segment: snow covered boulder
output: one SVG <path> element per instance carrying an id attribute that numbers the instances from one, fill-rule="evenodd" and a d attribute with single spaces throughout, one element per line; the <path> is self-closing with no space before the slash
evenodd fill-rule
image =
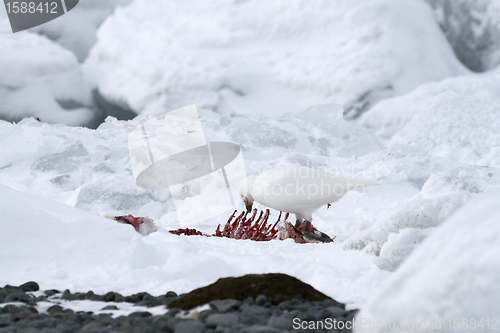
<path id="1" fill-rule="evenodd" d="M 274 116 L 303 110 L 310 106 L 334 102 L 345 105 L 348 117 L 356 117 L 380 99 L 408 92 L 424 82 L 433 81 L 468 72 L 457 59 L 433 17 L 432 9 L 422 0 L 330 1 L 305 2 L 301 1 L 210 1 L 198 0 L 187 3 L 159 0 L 135 1 L 123 8 L 118 8 L 99 28 L 97 42 L 85 62 L 85 71 L 107 101 L 132 109 L 136 113 L 170 110 L 195 103 L 199 106 L 230 114 L 262 114 Z"/>
<path id="2" fill-rule="evenodd" d="M 79 61 L 83 61 L 87 56 L 89 51 L 96 41 L 96 32 L 101 23 L 113 12 L 116 6 L 128 4 L 132 0 L 85 0 L 78 3 L 71 11 L 68 15 L 64 15 L 54 20 L 33 28 L 29 30 L 44 35 L 69 50 L 73 52 Z"/>
<path id="3" fill-rule="evenodd" d="M 500 169 L 485 167 L 466 167 L 462 166 L 452 170 L 431 175 L 420 192 L 398 208 L 378 220 L 373 226 L 354 235 L 343 243 L 344 249 L 360 249 L 375 254 L 374 262 L 379 268 L 393 272 L 432 232 L 467 202 L 472 195 L 489 191 L 495 188 L 500 190 Z"/>
<path id="4" fill-rule="evenodd" d="M 16 34 L 6 33 L 0 35 L 0 119 L 11 121 L 18 121 L 26 117 L 40 118 L 43 122 L 93 126 L 96 113 L 90 108 L 91 102 L 90 86 L 85 82 L 77 61 L 74 55 L 46 38 L 32 33 L 22 33 Z"/>
<path id="5" fill-rule="evenodd" d="M 364 306 L 358 315 L 356 320 L 368 319 L 374 322 L 370 328 L 368 322 L 354 332 L 378 332 L 382 331 L 403 332 L 402 325 L 409 327 L 420 322 L 419 332 L 435 332 L 440 325 L 440 332 L 455 332 L 457 327 L 466 331 L 490 331 L 498 317 L 500 309 L 500 263 L 497 258 L 500 251 L 500 225 L 497 220 L 500 215 L 500 192 L 496 191 L 483 194 L 475 198 L 457 212 L 431 235 L 408 259 L 388 281 L 384 287 Z M 382 329 L 384 321 L 387 329 Z M 377 330 L 377 322 L 381 322 Z"/>
<path id="6" fill-rule="evenodd" d="M 379 136 L 387 140 L 392 139 L 391 144 L 402 144 L 420 147 L 433 154 L 453 158 L 465 164 L 478 164 L 500 166 L 499 154 L 497 149 L 500 136 L 500 119 L 497 115 L 500 111 L 500 69 L 493 72 L 477 75 L 469 75 L 446 79 L 440 82 L 424 84 L 410 93 L 381 101 L 360 117 L 359 124 L 372 130 Z"/>

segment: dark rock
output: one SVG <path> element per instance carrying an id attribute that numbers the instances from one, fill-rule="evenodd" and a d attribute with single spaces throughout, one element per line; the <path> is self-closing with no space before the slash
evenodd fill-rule
<path id="1" fill-rule="evenodd" d="M 123 327 L 129 327 L 131 324 L 131 319 L 129 317 L 125 316 L 120 316 L 116 318 L 115 321 L 117 324 Z"/>
<path id="2" fill-rule="evenodd" d="M 7 305 L 2 308 L 2 312 L 5 313 L 15 313 L 21 311 L 21 309 L 14 305 L 10 304 L 8 305 Z"/>
<path id="3" fill-rule="evenodd" d="M 169 310 L 166 315 L 172 317 L 174 317 L 181 312 L 181 310 L 177 308 L 173 308 Z"/>
<path id="4" fill-rule="evenodd" d="M 137 305 L 143 306 L 150 307 L 158 306 L 164 304 L 162 298 L 163 297 L 156 297 L 152 296 L 149 294 L 145 294 L 142 299 L 141 301 L 136 304 Z"/>
<path id="5" fill-rule="evenodd" d="M 198 333 L 202 331 L 203 329 L 203 324 L 195 320 L 188 319 L 180 322 L 175 326 L 174 333 Z"/>
<path id="6" fill-rule="evenodd" d="M 64 309 L 60 306 L 58 305 L 54 305 L 50 307 L 47 310 L 48 313 L 54 315 L 56 313 L 62 312 L 63 310 Z"/>
<path id="7" fill-rule="evenodd" d="M 17 322 L 21 320 L 25 319 L 31 316 L 32 314 L 29 308 L 22 308 L 21 311 L 11 314 L 11 319 L 13 322 Z"/>
<path id="8" fill-rule="evenodd" d="M 336 301 L 332 299 L 326 299 L 321 302 L 321 305 L 324 307 L 330 307 L 334 306 L 342 308 L 345 308 L 345 305 Z"/>
<path id="9" fill-rule="evenodd" d="M 36 303 L 35 298 L 31 297 L 27 294 L 23 292 L 16 292 L 10 294 L 5 297 L 5 302 L 21 302 L 29 304 L 34 304 Z"/>
<path id="10" fill-rule="evenodd" d="M 44 295 L 41 295 L 35 298 L 35 300 L 36 302 L 45 301 L 49 298 L 48 297 Z"/>
<path id="11" fill-rule="evenodd" d="M 249 297 L 256 297 L 260 295 L 266 295 L 268 301 L 273 304 L 278 304 L 284 301 L 290 300 L 297 295 L 301 295 L 305 299 L 313 301 L 320 301 L 330 299 L 329 297 L 316 290 L 311 286 L 295 278 L 285 274 L 274 273 L 272 274 L 251 274 L 236 278 L 232 277 L 226 278 L 222 278 L 213 284 L 202 288 L 196 289 L 180 298 L 169 303 L 167 307 L 172 308 L 176 307 L 187 310 L 200 305 L 206 304 L 213 300 L 220 299 L 233 299 L 242 301 Z"/>
<path id="12" fill-rule="evenodd" d="M 70 301 L 75 300 L 77 299 L 76 295 L 71 294 L 71 292 L 67 289 L 62 293 L 61 298 L 63 300 L 68 300 Z"/>
<path id="13" fill-rule="evenodd" d="M 248 333 L 281 333 L 282 331 L 274 329 L 273 328 L 259 325 L 256 325 L 252 326 L 243 330 L 243 332 Z M 292 332 L 301 332 L 299 331 L 295 331 L 295 330 Z"/>
<path id="14" fill-rule="evenodd" d="M 55 289 L 51 289 L 49 290 L 45 290 L 44 293 L 47 297 L 53 296 L 54 295 L 58 293 L 59 293 L 61 292 Z"/>
<path id="15" fill-rule="evenodd" d="M 203 321 L 207 319 L 208 317 L 214 313 L 216 313 L 212 310 L 204 310 L 200 312 L 199 313 L 199 320 Z"/>
<path id="16" fill-rule="evenodd" d="M 268 322 L 270 314 L 270 310 L 266 308 L 261 307 L 254 305 L 252 305 L 245 308 L 241 313 L 240 318 L 242 323 L 248 325 L 266 325 Z"/>
<path id="17" fill-rule="evenodd" d="M 125 299 L 121 294 L 113 292 L 109 292 L 103 296 L 101 300 L 105 302 L 124 302 L 125 300 Z"/>
<path id="18" fill-rule="evenodd" d="M 125 297 L 125 301 L 128 302 L 133 303 L 137 303 L 143 300 L 146 295 L 152 296 L 145 292 L 142 292 L 140 293 L 135 294 Z"/>
<path id="19" fill-rule="evenodd" d="M 39 289 L 39 285 L 35 282 L 31 281 L 25 283 L 18 287 L 24 292 L 32 292 L 40 290 Z"/>
<path id="20" fill-rule="evenodd" d="M 33 327 L 28 327 L 20 331 L 20 333 L 40 333 L 42 332 L 38 329 Z"/>
<path id="21" fill-rule="evenodd" d="M 151 318 L 152 316 L 153 315 L 149 312 L 144 311 L 140 311 L 136 312 L 130 313 L 128 317 L 132 319 L 137 318 Z"/>
<path id="22" fill-rule="evenodd" d="M 342 316 L 346 316 L 349 312 L 342 308 L 338 307 L 328 307 L 327 309 L 331 314 L 331 318 L 336 318 Z"/>
<path id="23" fill-rule="evenodd" d="M 264 295 L 259 295 L 255 300 L 255 304 L 260 305 L 258 306 L 263 306 L 266 302 L 267 304 L 267 297 Z"/>
<path id="24" fill-rule="evenodd" d="M 229 311 L 236 310 L 241 306 L 241 302 L 236 300 L 230 299 L 227 299 L 223 300 L 214 300 L 209 303 L 211 308 L 221 313 L 224 313 Z"/>
<path id="25" fill-rule="evenodd" d="M 243 304 L 250 305 L 256 304 L 255 303 L 255 301 L 253 297 L 250 297 L 246 298 L 243 302 Z"/>
<path id="26" fill-rule="evenodd" d="M 98 301 L 102 299 L 102 296 L 98 295 L 96 295 L 93 291 L 89 291 L 85 294 L 84 298 L 85 300 L 89 300 Z"/>
<path id="27" fill-rule="evenodd" d="M 173 291 L 168 291 L 165 296 L 168 297 L 178 297 L 177 293 L 176 293 Z"/>
<path id="28" fill-rule="evenodd" d="M 0 314 L 0 327 L 4 327 L 8 326 L 12 324 L 11 321 L 11 315 L 7 313 L 5 314 Z"/>
<path id="29" fill-rule="evenodd" d="M 110 305 L 108 306 L 107 306 L 101 309 L 102 310 L 118 310 L 118 307 L 114 305 Z"/>
<path id="30" fill-rule="evenodd" d="M 283 314 L 280 316 L 271 316 L 267 325 L 269 327 L 280 330 L 292 330 L 293 326 L 293 318 L 291 315 L 287 314 Z"/>
<path id="31" fill-rule="evenodd" d="M 213 314 L 208 317 L 206 321 L 206 325 L 211 328 L 224 327 L 228 327 L 235 326 L 239 321 L 238 316 L 234 314 Z"/>

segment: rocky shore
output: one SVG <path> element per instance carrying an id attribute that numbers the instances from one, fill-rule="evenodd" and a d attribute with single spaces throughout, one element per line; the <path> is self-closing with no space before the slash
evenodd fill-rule
<path id="1" fill-rule="evenodd" d="M 290 298 L 290 293 L 302 284 L 308 288 L 313 288 L 296 279 L 297 287 L 282 277 L 294 278 L 280 274 L 268 274 L 264 275 L 248 275 L 244 277 L 221 279 L 212 285 L 197 289 L 188 294 L 178 295 L 172 291 L 155 297 L 145 292 L 125 296 L 112 292 L 100 296 L 90 291 L 83 293 L 72 293 L 68 290 L 61 291 L 52 289 L 41 292 L 37 283 L 29 282 L 19 286 L 7 285 L 0 289 L 0 333 L 10 333 L 87 332 L 91 333 L 110 332 L 138 333 L 157 332 L 193 333 L 198 332 L 260 332 L 351 332 L 346 328 L 334 330 L 331 326 L 334 319 L 337 324 L 351 322 L 357 310 L 346 310 L 344 305 L 323 295 L 324 300 L 309 300 L 323 294 L 304 290 Z M 227 298 L 227 291 L 219 300 L 212 290 L 220 294 L 220 288 L 225 286 L 226 291 L 242 283 L 248 283 L 249 276 L 257 281 L 244 290 L 239 289 L 238 294 L 233 298 Z M 74 311 L 70 309 L 71 302 L 86 301 L 90 304 L 94 304 L 95 311 Z M 132 305 L 142 310 L 131 312 L 127 315 L 116 315 L 122 306 Z M 286 282 L 289 291 L 277 291 L 270 278 Z M 187 310 L 183 310 L 193 297 L 206 303 Z M 267 290 L 267 294 L 259 294 L 254 297 L 245 295 L 263 288 Z M 163 314 L 155 315 L 158 311 L 143 311 L 144 307 L 152 309 L 163 309 Z"/>

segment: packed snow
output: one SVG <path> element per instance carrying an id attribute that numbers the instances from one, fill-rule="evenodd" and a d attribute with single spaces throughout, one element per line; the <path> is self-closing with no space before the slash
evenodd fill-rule
<path id="1" fill-rule="evenodd" d="M 358 321 L 367 317 L 374 322 L 370 328 L 368 323 L 355 332 L 378 332 L 382 331 L 403 332 L 403 327 L 415 327 L 420 322 L 418 332 L 435 332 L 440 327 L 439 332 L 474 331 L 491 331 L 498 327 L 500 304 L 498 300 L 500 296 L 500 268 L 498 257 L 500 250 L 500 226 L 498 222 L 500 211 L 500 192 L 496 190 L 477 196 L 453 215 L 450 219 L 429 236 L 425 241 L 389 280 L 385 286 L 373 297 L 357 316 Z"/>
<path id="2" fill-rule="evenodd" d="M 278 272 L 291 274 L 351 308 L 363 308 L 359 317 L 426 320 L 456 316 L 472 318 L 498 313 L 494 260 L 498 230 L 492 223 L 500 185 L 500 69 L 496 69 L 498 45 L 486 42 L 495 35 L 499 19 L 494 1 L 461 1 L 457 8 L 445 0 L 305 1 L 195 1 L 189 2 L 127 0 L 85 1 L 60 18 L 27 32 L 11 34 L 4 12 L 0 9 L 0 119 L 0 146 L 0 210 L 2 217 L 0 239 L 0 284 L 17 285 L 33 279 L 44 289 L 80 291 L 162 294 L 169 290 L 181 293 L 210 284 L 219 278 L 254 273 Z M 329 208 L 324 206 L 312 214 L 315 227 L 336 239 L 332 244 L 296 244 L 292 240 L 263 242 L 171 234 L 165 231 L 182 227 L 169 189 L 144 189 L 136 185 L 128 148 L 128 134 L 155 116 L 196 102 L 206 142 L 230 142 L 240 146 L 248 176 L 281 166 L 304 166 L 320 169 L 337 176 L 363 179 L 382 184 L 350 192 Z M 131 226 L 102 217 L 129 214 L 152 217 L 159 230 L 143 237 Z M 192 221 L 188 226 L 210 234 L 230 217 L 232 209 L 214 217 Z M 121 120 L 103 115 L 103 105 L 119 114 L 138 114 L 134 119 Z M 183 194 L 189 199 L 200 197 L 199 187 L 185 187 Z M 457 55 L 471 70 L 490 70 L 477 75 L 457 61 Z M 279 213 L 272 209 L 270 222 L 275 222 Z M 242 201 L 233 208 L 244 210 Z M 491 288 L 491 298 L 482 294 Z M 268 208 L 255 202 L 254 208 Z"/>
<path id="3" fill-rule="evenodd" d="M 55 20 L 50 21 L 45 24 L 35 27 L 29 30 L 45 36 L 69 50 L 72 51 L 80 62 L 85 59 L 89 51 L 96 41 L 96 37 L 97 29 L 108 16 L 113 13 L 114 9 L 118 6 L 122 6 L 131 2 L 131 0 L 80 0 L 77 5 L 70 11 L 70 15 L 66 14 Z"/>

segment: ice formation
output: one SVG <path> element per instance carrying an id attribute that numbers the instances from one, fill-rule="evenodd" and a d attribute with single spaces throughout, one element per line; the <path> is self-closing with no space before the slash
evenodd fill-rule
<path id="1" fill-rule="evenodd" d="M 136 1 L 123 8 L 118 8 L 103 24 L 98 32 L 97 42 L 85 62 L 84 70 L 109 102 L 129 107 L 136 113 L 153 112 L 158 109 L 171 110 L 193 103 L 226 114 L 261 114 L 278 116 L 288 112 L 298 112 L 312 105 L 334 102 L 345 105 L 348 116 L 357 117 L 378 100 L 410 91 L 420 84 L 468 72 L 456 58 L 434 19 L 430 7 L 422 1 L 377 0 L 367 3 L 363 1 L 320 1 L 309 3 L 298 1 L 222 1 L 179 3 L 159 1 Z"/>

